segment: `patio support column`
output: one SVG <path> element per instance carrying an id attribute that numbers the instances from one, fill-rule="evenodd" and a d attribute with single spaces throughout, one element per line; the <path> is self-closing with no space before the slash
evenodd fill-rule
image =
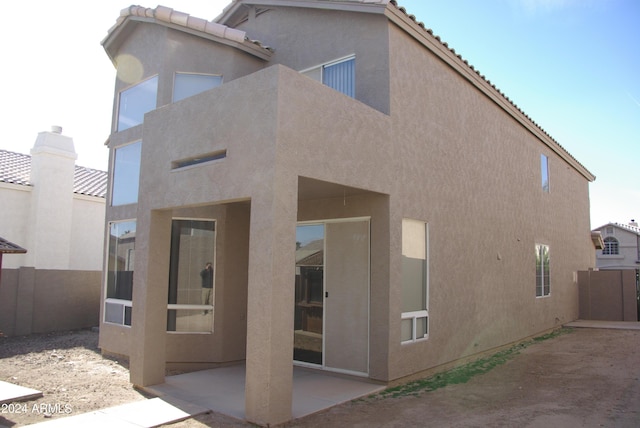
<path id="1" fill-rule="evenodd" d="M 291 420 L 292 409 L 294 285 L 295 271 L 295 231 L 297 211 L 297 178 L 291 176 L 289 180 L 277 174 L 274 186 L 262 192 L 256 192 L 251 203 L 247 323 L 247 346 L 245 404 L 246 420 L 262 425 L 275 425 Z"/>
<path id="2" fill-rule="evenodd" d="M 165 382 L 167 308 L 168 267 L 170 257 L 171 211 L 147 211 L 143 213 L 139 211 L 136 230 L 134 278 L 132 302 L 132 327 L 130 366 L 130 381 L 137 386 L 147 386 Z"/>

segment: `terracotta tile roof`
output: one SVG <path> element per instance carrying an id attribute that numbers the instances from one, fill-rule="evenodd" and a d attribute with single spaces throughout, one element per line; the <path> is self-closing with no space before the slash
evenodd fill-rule
<path id="1" fill-rule="evenodd" d="M 452 48 L 450 48 L 446 42 L 443 42 L 439 36 L 433 34 L 432 29 L 427 28 L 424 23 L 417 20 L 415 15 L 408 13 L 406 9 L 398 4 L 397 0 L 388 0 L 388 4 L 391 4 L 419 26 L 427 33 L 453 54 L 469 69 L 484 81 L 504 99 L 511 105 L 533 125 L 537 129 L 541 132 L 558 147 L 570 158 L 587 172 L 589 171 L 572 155 L 537 123 L 531 118 L 492 82 L 482 74 L 471 64 L 466 60 Z"/>
<path id="2" fill-rule="evenodd" d="M 27 250 L 13 243 L 8 241 L 1 237 L 0 238 L 0 253 L 25 253 L 28 251 Z"/>
<path id="3" fill-rule="evenodd" d="M 31 156 L 0 149 L 0 182 L 29 186 L 34 185 L 30 182 L 31 162 Z M 107 182 L 107 172 L 75 165 L 74 178 L 74 193 L 79 194 L 104 198 L 106 194 Z"/>
<path id="4" fill-rule="evenodd" d="M 122 10 L 115 24 L 108 32 L 110 35 L 116 29 L 129 17 L 149 18 L 157 21 L 175 25 L 208 34 L 242 44 L 246 42 L 253 44 L 260 48 L 270 51 L 273 51 L 270 47 L 262 45 L 261 41 L 252 40 L 247 37 L 246 32 L 232 28 L 222 24 L 191 16 L 186 13 L 178 11 L 168 7 L 158 5 L 155 9 L 133 5 Z"/>

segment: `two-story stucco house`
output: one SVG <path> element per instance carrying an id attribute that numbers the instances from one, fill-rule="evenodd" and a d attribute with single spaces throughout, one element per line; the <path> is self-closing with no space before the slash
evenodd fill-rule
<path id="1" fill-rule="evenodd" d="M 102 43 L 117 70 L 110 150 L 110 182 L 107 213 L 108 243 L 100 340 L 102 351 L 129 356 L 132 383 L 142 386 L 163 383 L 168 367 L 199 368 L 241 361 L 246 365 L 244 417 L 259 424 L 278 424 L 292 417 L 292 370 L 296 365 L 390 383 L 542 333 L 578 317 L 576 271 L 595 266 L 589 216 L 589 183 L 595 177 L 474 68 L 393 1 L 381 0 L 238 0 L 211 22 L 160 6 L 153 9 L 134 6 L 124 10 Z M 215 272 L 211 292 L 206 290 L 202 269 L 210 261 Z"/>

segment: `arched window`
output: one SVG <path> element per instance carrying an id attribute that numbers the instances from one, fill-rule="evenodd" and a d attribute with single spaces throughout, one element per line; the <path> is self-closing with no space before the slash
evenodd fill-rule
<path id="1" fill-rule="evenodd" d="M 602 254 L 605 255 L 618 255 L 619 253 L 619 243 L 617 239 L 613 237 L 606 237 L 604 240 L 604 248 Z"/>

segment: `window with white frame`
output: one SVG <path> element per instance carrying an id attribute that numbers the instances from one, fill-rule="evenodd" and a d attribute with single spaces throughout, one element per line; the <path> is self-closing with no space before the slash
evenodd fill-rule
<path id="1" fill-rule="evenodd" d="M 112 206 L 115 206 L 136 203 L 138 199 L 139 180 L 142 142 L 139 141 L 134 143 L 119 147 L 115 149 L 113 171 L 112 198 Z"/>
<path id="2" fill-rule="evenodd" d="M 428 269 L 428 224 L 422 221 L 410 219 L 403 219 L 402 224 L 402 306 L 401 339 L 402 343 L 408 343 L 428 338 L 428 288 L 429 284 Z"/>
<path id="3" fill-rule="evenodd" d="M 202 219 L 172 219 L 168 296 L 167 331 L 171 332 L 194 333 L 212 333 L 214 316 L 215 268 L 215 221 Z"/>
<path id="4" fill-rule="evenodd" d="M 541 244 L 535 244 L 536 260 L 536 297 L 544 297 L 550 295 L 550 267 L 549 246 Z"/>
<path id="5" fill-rule="evenodd" d="M 547 193 L 550 191 L 549 170 L 548 158 L 545 154 L 541 154 L 541 183 L 543 192 Z"/>
<path id="6" fill-rule="evenodd" d="M 301 73 L 318 81 L 340 92 L 351 97 L 355 97 L 355 57 L 351 56 L 302 71 Z"/>
<path id="7" fill-rule="evenodd" d="M 135 249 L 136 221 L 109 222 L 108 254 L 107 258 L 106 295 L 104 311 L 104 322 L 122 325 L 131 326 L 132 297 Z"/>
<path id="8" fill-rule="evenodd" d="M 604 255 L 619 255 L 619 242 L 616 238 L 612 237 L 606 237 L 604 240 L 604 247 L 602 253 Z"/>
<path id="9" fill-rule="evenodd" d="M 176 73 L 174 78 L 173 103 L 221 85 L 222 83 L 222 76 L 220 75 L 200 74 L 192 73 Z"/>
<path id="10" fill-rule="evenodd" d="M 122 131 L 143 123 L 145 113 L 155 109 L 157 102 L 158 76 L 154 76 L 127 89 L 122 91 L 119 96 L 117 131 Z"/>

